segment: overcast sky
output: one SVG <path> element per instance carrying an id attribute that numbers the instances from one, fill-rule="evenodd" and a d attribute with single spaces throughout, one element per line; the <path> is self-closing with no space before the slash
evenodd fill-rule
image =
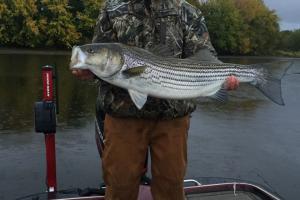
<path id="1" fill-rule="evenodd" d="M 279 16 L 280 18 L 280 24 L 281 30 L 287 30 L 300 29 L 300 0 L 264 0 L 265 3 L 270 9 L 274 9 Z"/>

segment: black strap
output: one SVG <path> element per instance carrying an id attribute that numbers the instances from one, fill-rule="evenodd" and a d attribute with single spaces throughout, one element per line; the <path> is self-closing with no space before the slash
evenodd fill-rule
<path id="1" fill-rule="evenodd" d="M 164 44 L 162 45 L 166 44 L 166 22 L 162 20 L 160 20 L 160 31 L 159 29 L 160 37 L 160 44 Z"/>
<path id="2" fill-rule="evenodd" d="M 146 9 L 149 11 L 151 11 L 151 0 L 144 0 L 144 4 Z"/>

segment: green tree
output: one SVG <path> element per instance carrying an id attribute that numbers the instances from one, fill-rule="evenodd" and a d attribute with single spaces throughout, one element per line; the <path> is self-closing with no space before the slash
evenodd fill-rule
<path id="1" fill-rule="evenodd" d="M 229 0 L 211 0 L 207 2 L 200 5 L 201 9 L 206 19 L 207 24 L 212 42 L 217 51 L 222 54 L 235 54 L 239 53 L 240 36 L 240 32 L 242 25 L 241 17 L 233 2 Z"/>
<path id="2" fill-rule="evenodd" d="M 252 54 L 259 55 L 269 54 L 273 52 L 279 40 L 279 26 L 278 22 L 279 18 L 274 11 L 268 9 L 262 0 L 233 0 L 235 5 L 239 12 L 243 22 L 243 27 L 241 30 L 241 38 L 242 40 L 240 46 L 241 47 L 240 52 L 244 54 L 248 54 L 248 53 Z"/>
<path id="3" fill-rule="evenodd" d="M 10 39 L 9 29 L 8 27 L 13 24 L 12 15 L 12 14 L 5 2 L 2 0 L 0 0 L 0 44 L 9 44 L 11 40 Z"/>
<path id="4" fill-rule="evenodd" d="M 98 16 L 99 15 L 99 11 L 103 1 L 101 0 L 72 0 L 70 1 L 71 11 L 74 17 L 77 30 L 81 33 L 83 37 L 82 37 L 80 42 L 83 43 L 90 42 L 92 38 L 93 34 L 94 27 Z"/>
<path id="5" fill-rule="evenodd" d="M 287 51 L 300 51 L 300 29 L 292 31 L 282 31 L 280 34 L 280 42 L 278 46 L 278 50 L 279 49 Z"/>
<path id="6" fill-rule="evenodd" d="M 279 31 L 278 18 L 274 11 L 272 11 L 267 8 L 262 0 L 207 0 L 200 4 L 200 7 L 206 19 L 212 42 L 217 50 L 219 52 L 223 54 L 250 54 L 259 55 L 272 53 L 277 45 L 279 36 Z"/>
<path id="7" fill-rule="evenodd" d="M 290 38 L 292 34 L 292 31 L 287 31 L 289 30 L 280 32 L 280 41 L 278 47 L 278 49 L 285 50 L 290 50 Z"/>
<path id="8" fill-rule="evenodd" d="M 293 31 L 293 35 L 292 33 L 291 38 L 290 40 L 293 41 L 290 49 L 294 51 L 300 51 L 300 29 Z"/>
<path id="9" fill-rule="evenodd" d="M 1 30 L 5 30 L 4 38 L 0 39 L 4 44 L 7 43 L 23 46 L 35 47 L 33 46 L 39 39 L 39 30 L 38 23 L 36 17 L 38 12 L 37 8 L 35 4 L 35 0 L 13 0 L 9 1 L 3 1 L 0 3 L 1 11 L 0 11 L 3 15 L 3 18 L 1 15 L 1 21 L 4 20 L 1 26 Z"/>
<path id="10" fill-rule="evenodd" d="M 70 47 L 74 44 L 78 42 L 81 36 L 81 33 L 77 31 L 76 27 L 74 23 L 72 15 L 69 11 L 68 0 L 41 0 L 39 7 L 40 7 L 40 24 L 41 32 L 43 36 L 43 40 L 46 41 L 45 45 L 47 46 L 66 47 L 64 46 Z"/>

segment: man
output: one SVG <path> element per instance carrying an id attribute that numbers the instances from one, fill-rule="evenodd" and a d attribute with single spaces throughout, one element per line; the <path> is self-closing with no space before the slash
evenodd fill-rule
<path id="1" fill-rule="evenodd" d="M 150 147 L 152 181 L 150 186 L 154 200 L 184 200 L 183 182 L 187 161 L 187 137 L 190 115 L 196 107 L 194 100 L 165 100 L 149 97 L 144 107 L 140 110 L 134 105 L 129 96 L 127 91 L 104 82 L 100 80 L 99 89 L 99 94 L 97 98 L 97 115 L 106 114 L 104 123 L 105 145 L 102 161 L 104 180 L 107 185 L 105 199 L 110 200 L 133 200 L 137 199 L 139 184 L 143 171 L 145 156 Z M 210 42 L 208 32 L 201 12 L 186 2 L 178 0 L 108 0 L 99 16 L 95 30 L 93 42 L 118 42 L 147 49 L 162 56 L 171 56 L 179 58 L 187 58 L 192 56 L 200 61 L 220 62 L 215 56 L 215 51 Z M 83 70 L 73 70 L 73 74 L 82 79 L 89 79 L 93 77 L 90 71 Z M 235 89 L 238 85 L 238 81 L 232 76 L 224 86 L 228 89 Z M 168 51 L 160 49 L 163 45 Z"/>

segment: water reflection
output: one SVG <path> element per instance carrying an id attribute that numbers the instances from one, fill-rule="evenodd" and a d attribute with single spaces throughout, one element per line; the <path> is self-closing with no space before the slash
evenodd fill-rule
<path id="1" fill-rule="evenodd" d="M 95 95 L 95 89 L 94 84 L 76 80 L 70 73 L 68 69 L 69 61 L 69 55 L 63 55 L 49 56 L 47 55 L 0 55 L 1 64 L 0 71 L 0 92 L 1 96 L 0 101 L 0 122 L 0 133 L 5 133 L 13 131 L 11 130 L 18 132 L 32 130 L 33 124 L 33 105 L 36 100 L 41 100 L 42 96 L 41 67 L 45 65 L 56 65 L 58 69 L 59 79 L 59 92 L 60 114 L 58 118 L 59 124 L 75 126 L 80 126 L 87 121 L 87 116 L 90 117 L 93 112 L 93 108 Z"/>
<path id="2" fill-rule="evenodd" d="M 95 83 L 89 82 L 79 81 L 70 74 L 68 69 L 69 61 L 69 54 L 60 55 L 34 54 L 25 55 L 21 54 L 0 54 L 1 65 L 0 68 L 0 121 L 0 133 L 19 132 L 32 130 L 33 126 L 33 106 L 34 102 L 42 98 L 41 67 L 45 65 L 57 65 L 59 76 L 59 95 L 60 113 L 58 117 L 59 126 L 64 128 L 69 127 L 80 127 L 85 125 L 94 115 L 94 107 L 96 91 Z M 199 105 L 200 109 L 206 112 L 241 112 L 246 111 L 250 112 L 267 103 L 266 98 L 251 86 L 242 85 L 239 90 L 231 93 L 229 101 L 225 104 L 211 101 L 206 99 L 199 99 Z M 226 62 L 247 64 L 261 62 L 271 62 L 274 58 L 255 59 L 251 58 L 227 58 L 225 57 L 221 59 Z"/>

